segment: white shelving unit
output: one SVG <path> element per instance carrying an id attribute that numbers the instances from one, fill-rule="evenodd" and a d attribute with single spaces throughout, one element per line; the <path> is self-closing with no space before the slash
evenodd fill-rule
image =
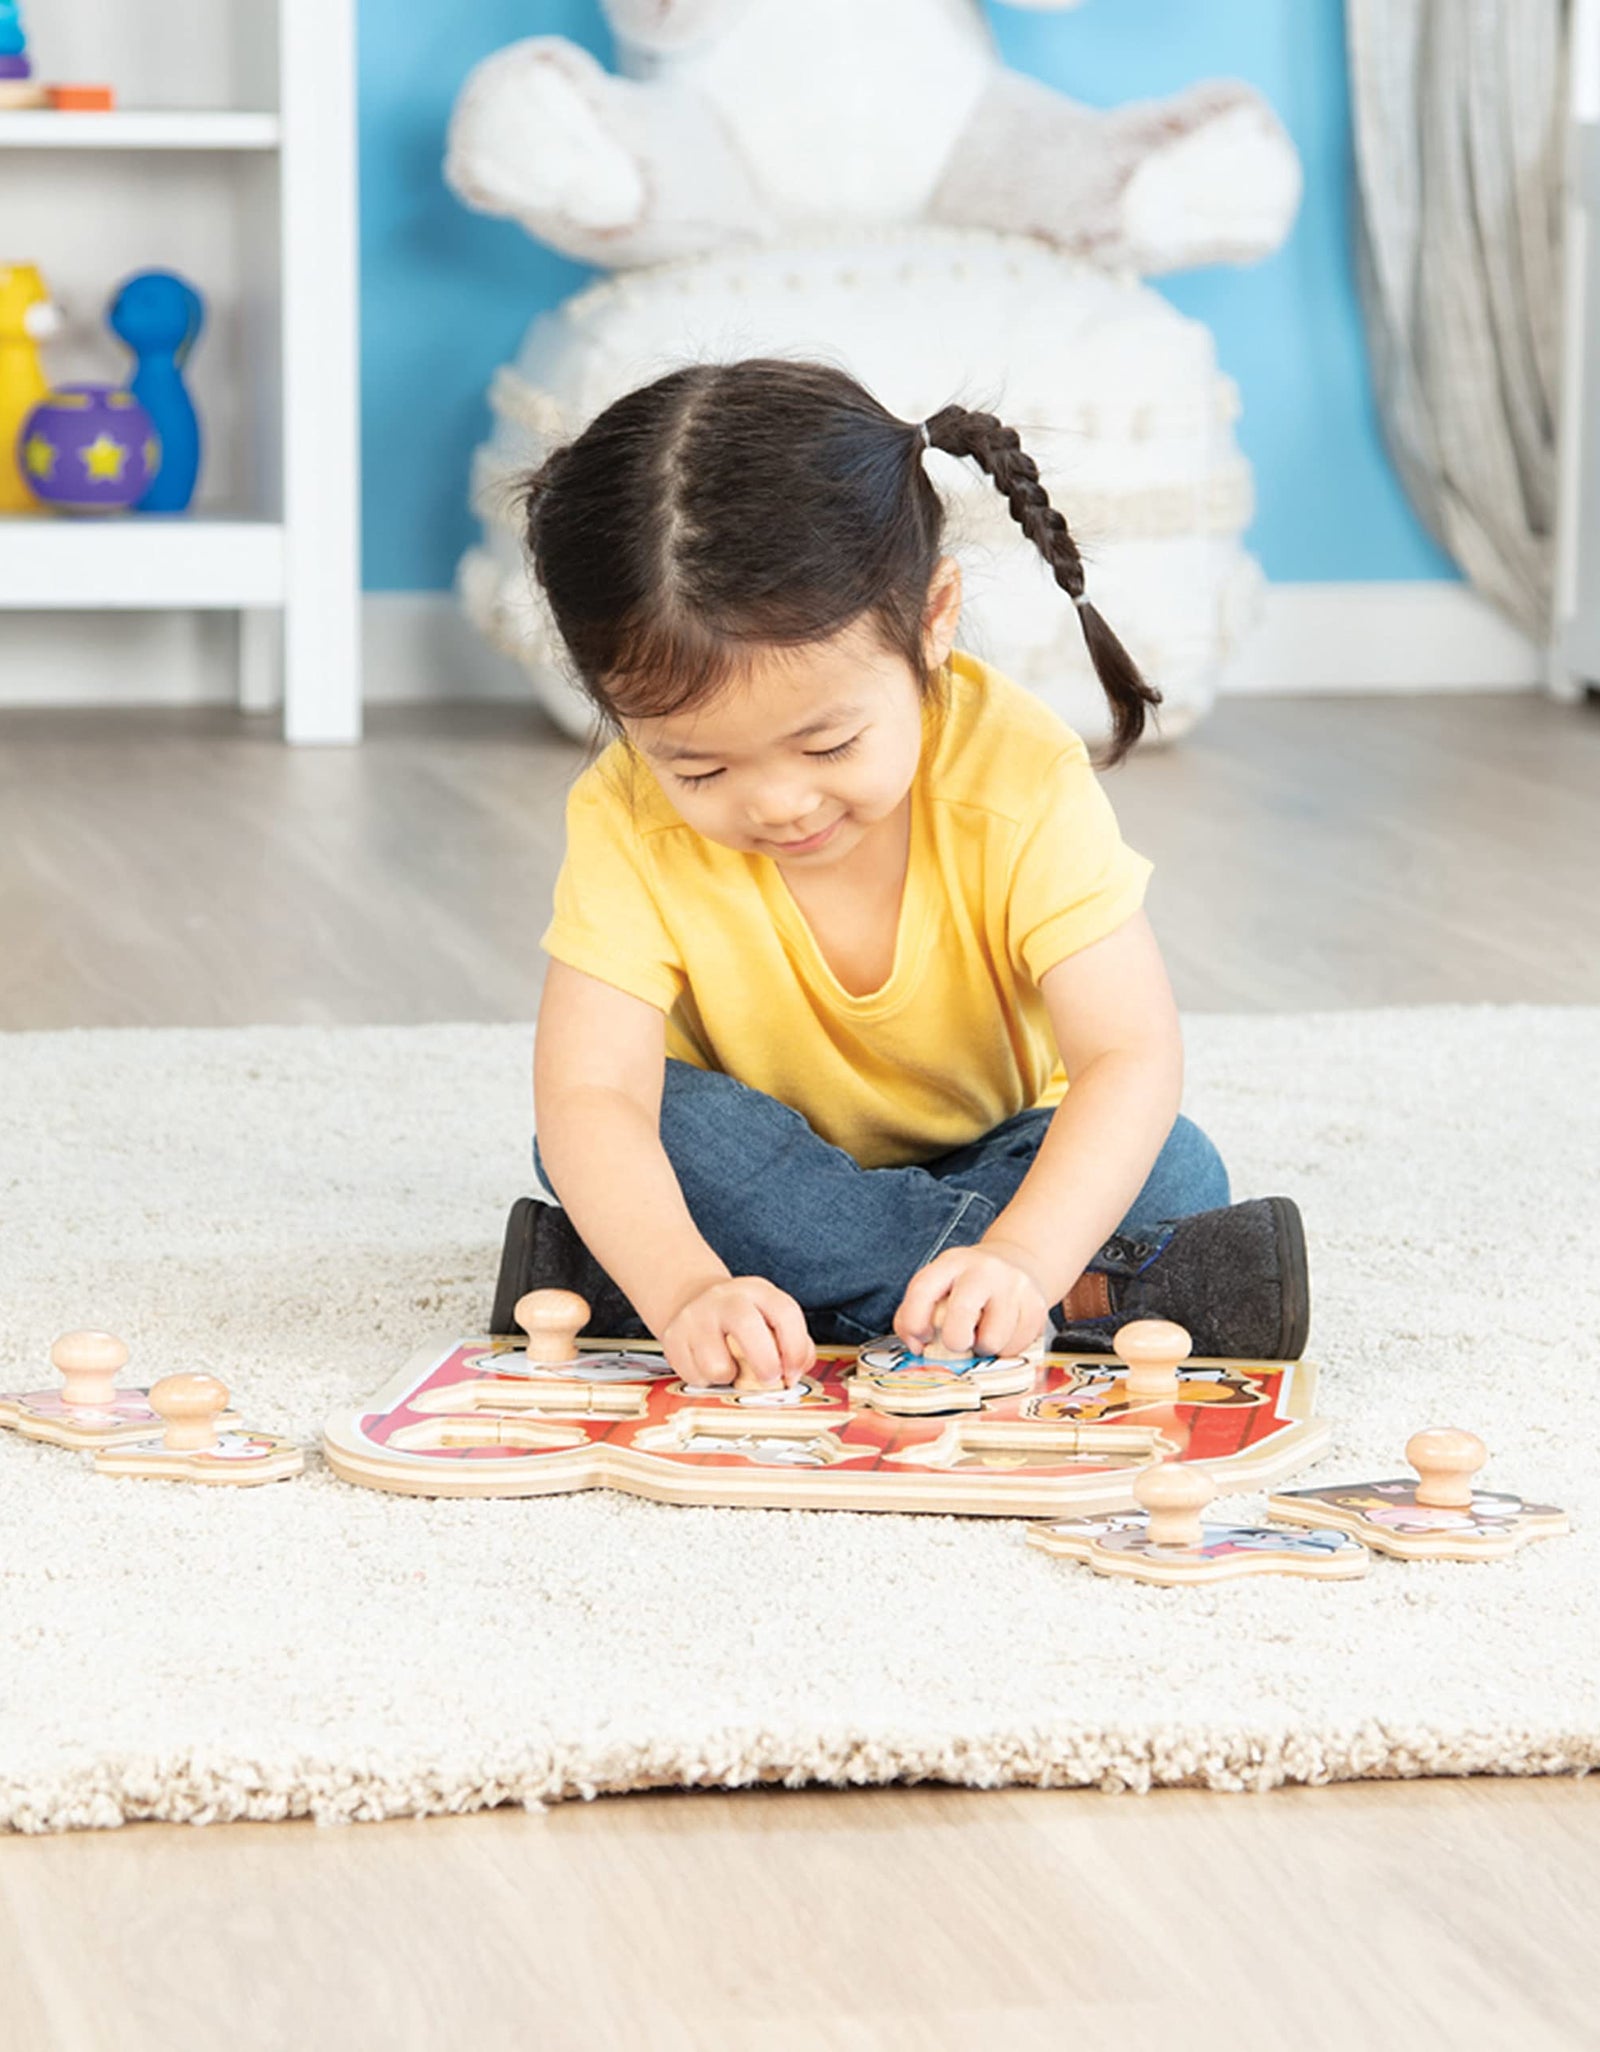
<path id="1" fill-rule="evenodd" d="M 1555 612 L 1550 681 L 1558 695 L 1575 698 L 1600 686 L 1600 0 L 1577 0 L 1571 15 L 1569 59 L 1569 182 L 1565 244 L 1563 389 L 1556 539 Z"/>
<path id="2" fill-rule="evenodd" d="M 122 380 L 127 354 L 103 326 L 103 310 L 119 280 L 137 268 L 168 266 L 191 278 L 207 299 L 207 324 L 189 369 L 206 445 L 199 493 L 188 515 L 107 519 L 0 518 L 0 608 L 38 615 L 128 610 L 237 613 L 238 698 L 253 711 L 281 705 L 290 742 L 353 742 L 361 730 L 354 3 L 350 0 L 60 0 L 24 13 L 41 77 L 107 81 L 118 87 L 119 111 L 110 114 L 0 113 L 0 259 L 38 262 L 69 327 L 43 350 L 48 377 Z M 0 669 L 13 622 L 0 615 Z"/>
<path id="3" fill-rule="evenodd" d="M 252 112 L 160 111 L 121 110 L 108 113 L 0 112 L 0 147 L 39 149 L 83 149 L 104 150 L 149 149 L 226 150 L 277 149 L 281 141 L 281 124 L 276 114 Z"/>

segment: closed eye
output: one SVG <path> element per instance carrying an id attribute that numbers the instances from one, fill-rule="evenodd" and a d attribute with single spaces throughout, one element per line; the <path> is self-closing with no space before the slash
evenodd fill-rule
<path id="1" fill-rule="evenodd" d="M 849 755 L 857 746 L 862 736 L 857 734 L 844 742 L 826 750 L 804 751 L 809 758 L 827 761 L 839 760 Z M 691 775 L 673 772 L 676 781 L 686 787 L 704 786 L 724 774 L 721 768 L 707 772 Z"/>

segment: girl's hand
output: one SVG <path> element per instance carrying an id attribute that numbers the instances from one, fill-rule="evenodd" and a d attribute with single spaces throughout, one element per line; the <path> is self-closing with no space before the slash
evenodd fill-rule
<path id="1" fill-rule="evenodd" d="M 1023 1250 L 1002 1241 L 993 1240 L 945 1250 L 913 1277 L 893 1321 L 896 1334 L 910 1345 L 921 1345 L 936 1338 L 950 1352 L 1013 1355 L 1022 1353 L 1046 1329 L 1049 1305 Z"/>
<path id="2" fill-rule="evenodd" d="M 667 1362 L 683 1383 L 699 1387 L 732 1384 L 747 1363 L 750 1379 L 770 1385 L 791 1385 L 815 1366 L 816 1353 L 799 1303 L 762 1277 L 721 1278 L 698 1288 L 675 1312 L 659 1334 Z"/>

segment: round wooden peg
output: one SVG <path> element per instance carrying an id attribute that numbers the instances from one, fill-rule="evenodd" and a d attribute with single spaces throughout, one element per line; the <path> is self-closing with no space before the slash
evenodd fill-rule
<path id="1" fill-rule="evenodd" d="M 763 1382 L 750 1363 L 738 1341 L 732 1334 L 726 1335 L 726 1345 L 736 1364 L 737 1372 L 733 1387 L 736 1393 L 747 1394 L 762 1390 L 770 1386 Z M 773 1386 L 781 1389 L 781 1383 Z"/>
<path id="2" fill-rule="evenodd" d="M 229 1389 L 216 1377 L 201 1373 L 179 1373 L 159 1379 L 149 1390 L 149 1404 L 165 1425 L 163 1447 L 172 1452 L 203 1452 L 214 1448 L 217 1439 L 216 1418 L 227 1408 Z"/>
<path id="3" fill-rule="evenodd" d="M 101 1410 L 110 1409 L 115 1401 L 118 1375 L 129 1359 L 129 1349 L 122 1339 L 100 1330 L 80 1330 L 62 1334 L 50 1349 L 50 1359 L 65 1380 L 61 1399 L 69 1406 Z"/>
<path id="4" fill-rule="evenodd" d="M 1175 1323 L 1163 1320 L 1134 1320 L 1122 1326 L 1112 1339 L 1113 1350 L 1126 1367 L 1125 1384 L 1130 1404 L 1171 1403 L 1178 1399 L 1181 1387 L 1177 1369 L 1191 1352 L 1190 1333 Z"/>
<path id="5" fill-rule="evenodd" d="M 513 1317 L 527 1335 L 524 1353 L 529 1365 L 549 1367 L 571 1363 L 578 1355 L 577 1337 L 590 1315 L 590 1305 L 579 1293 L 555 1288 L 531 1291 L 520 1298 L 514 1307 Z"/>
<path id="6" fill-rule="evenodd" d="M 976 1338 L 972 1349 L 962 1352 L 947 1347 L 943 1340 L 943 1315 L 947 1307 L 947 1299 L 941 1299 L 932 1313 L 932 1329 L 927 1342 L 916 1350 L 921 1359 L 935 1363 L 964 1363 L 974 1358 L 976 1351 Z"/>
<path id="7" fill-rule="evenodd" d="M 1471 1505 L 1473 1476 L 1486 1462 L 1486 1449 L 1482 1440 L 1472 1432 L 1456 1428 L 1430 1428 L 1416 1432 L 1406 1443 L 1406 1457 L 1420 1477 L 1415 1493 L 1417 1504 L 1431 1508 L 1466 1509 Z"/>
<path id="8" fill-rule="evenodd" d="M 1148 1538 L 1151 1545 L 1194 1548 L 1203 1540 L 1201 1513 L 1215 1496 L 1215 1487 L 1209 1475 L 1196 1467 L 1169 1461 L 1140 1472 L 1133 1483 L 1134 1500 L 1148 1514 Z"/>

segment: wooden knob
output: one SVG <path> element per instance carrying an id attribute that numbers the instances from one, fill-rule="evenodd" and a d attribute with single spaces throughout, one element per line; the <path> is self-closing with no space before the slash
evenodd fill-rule
<path id="1" fill-rule="evenodd" d="M 1415 1433 L 1406 1444 L 1406 1456 L 1420 1477 L 1415 1493 L 1417 1504 L 1434 1508 L 1469 1509 L 1472 1493 L 1472 1476 L 1486 1463 L 1486 1447 L 1478 1435 L 1456 1428 L 1430 1428 Z"/>
<path id="2" fill-rule="evenodd" d="M 1178 1324 L 1162 1320 L 1134 1320 L 1122 1326 L 1113 1338 L 1113 1350 L 1126 1366 L 1125 1384 L 1130 1403 L 1174 1403 L 1180 1392 L 1179 1365 L 1191 1352 L 1190 1334 Z"/>
<path id="3" fill-rule="evenodd" d="M 1139 1473 L 1132 1487 L 1136 1502 L 1148 1515 L 1148 1534 L 1151 1545 L 1194 1547 L 1202 1541 L 1203 1533 L 1200 1514 L 1215 1496 L 1215 1487 L 1209 1475 L 1196 1467 L 1174 1462 L 1165 1462 Z"/>
<path id="4" fill-rule="evenodd" d="M 748 1394 L 776 1386 L 762 1381 L 748 1360 L 736 1338 L 732 1334 L 726 1336 L 726 1344 L 737 1365 L 737 1375 L 733 1386 L 736 1393 Z"/>
<path id="5" fill-rule="evenodd" d="M 948 1300 L 942 1298 L 936 1306 L 932 1315 L 932 1330 L 926 1344 L 916 1349 L 918 1356 L 924 1360 L 936 1363 L 965 1363 L 975 1357 L 976 1339 L 972 1350 L 958 1351 L 945 1346 L 942 1334 L 943 1315 Z"/>
<path id="6" fill-rule="evenodd" d="M 544 1366 L 560 1365 L 572 1362 L 578 1355 L 577 1336 L 590 1317 L 590 1305 L 580 1294 L 562 1289 L 542 1289 L 527 1293 L 515 1304 L 513 1317 L 527 1335 L 524 1355 L 530 1364 Z"/>
<path id="7" fill-rule="evenodd" d="M 216 1418 L 227 1406 L 229 1390 L 217 1377 L 201 1373 L 181 1373 L 162 1378 L 150 1387 L 149 1405 L 164 1422 L 164 1447 L 170 1451 L 206 1451 L 216 1446 Z"/>
<path id="8" fill-rule="evenodd" d="M 62 1334 L 50 1349 L 50 1359 L 64 1378 L 63 1401 L 70 1406 L 107 1410 L 114 1404 L 118 1375 L 129 1359 L 128 1346 L 113 1334 L 97 1330 L 80 1330 Z"/>

